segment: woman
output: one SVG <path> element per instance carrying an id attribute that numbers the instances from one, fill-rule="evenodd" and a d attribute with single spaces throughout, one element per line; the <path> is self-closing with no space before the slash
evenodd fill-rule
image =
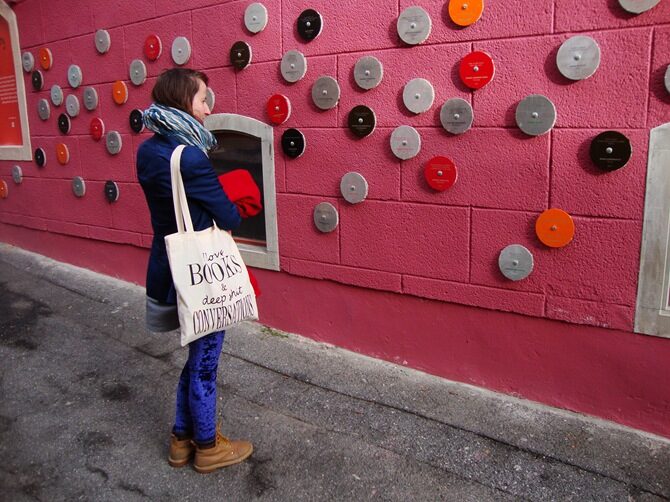
<path id="1" fill-rule="evenodd" d="M 181 144 L 187 145 L 181 156 L 181 172 L 195 231 L 211 227 L 213 220 L 221 229 L 233 229 L 240 225 L 239 211 L 223 191 L 209 160 L 208 153 L 217 144 L 213 134 L 203 127 L 202 123 L 210 111 L 206 102 L 207 77 L 204 73 L 184 68 L 175 68 L 163 72 L 159 77 L 152 92 L 153 104 L 143 114 L 144 125 L 156 134 L 139 147 L 137 155 L 137 174 L 149 207 L 154 235 L 148 266 L 146 283 L 147 299 L 147 327 L 153 331 L 167 331 L 179 328 L 176 294 L 169 266 L 164 237 L 177 231 L 171 187 L 170 158 L 175 148 Z M 218 363 L 225 331 L 210 334 L 189 344 L 189 356 L 180 376 L 176 400 L 176 416 L 171 436 L 168 462 L 175 467 L 185 466 L 194 454 L 194 468 L 200 472 L 210 472 L 218 468 L 239 463 L 251 455 L 253 448 L 248 441 L 232 441 L 223 436 L 216 426 L 216 380 Z"/>

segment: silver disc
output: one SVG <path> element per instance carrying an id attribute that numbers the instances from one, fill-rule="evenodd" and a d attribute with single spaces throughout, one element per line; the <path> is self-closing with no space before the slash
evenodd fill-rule
<path id="1" fill-rule="evenodd" d="M 558 51 L 556 59 L 558 68 L 562 75 L 571 80 L 583 80 L 593 75 L 599 67 L 601 54 L 599 46 L 593 38 L 586 36 L 581 35 L 571 37 L 562 44 Z"/>
<path id="2" fill-rule="evenodd" d="M 147 77 L 147 72 L 146 67 L 143 61 L 139 59 L 134 59 L 131 63 L 129 67 L 129 74 L 131 82 L 135 85 L 138 86 L 144 83 Z"/>
<path id="3" fill-rule="evenodd" d="M 342 177 L 340 185 L 341 194 L 348 203 L 355 204 L 359 203 L 365 200 L 368 194 L 368 184 L 365 178 L 361 174 L 354 172 L 349 172 Z"/>
<path id="4" fill-rule="evenodd" d="M 69 83 L 72 88 L 76 88 L 80 86 L 83 80 L 83 76 L 81 68 L 77 65 L 69 65 L 67 77 Z"/>
<path id="5" fill-rule="evenodd" d="M 86 187 L 84 179 L 79 176 L 77 176 L 72 179 L 72 188 L 73 192 L 76 197 L 83 197 L 86 191 Z"/>
<path id="6" fill-rule="evenodd" d="M 668 67 L 666 69 L 664 80 L 666 90 L 670 93 L 670 65 L 668 65 Z"/>
<path id="7" fill-rule="evenodd" d="M 55 84 L 51 87 L 50 94 L 51 100 L 55 107 L 56 106 L 60 106 L 63 102 L 64 97 L 63 92 L 60 86 L 59 86 Z"/>
<path id="8" fill-rule="evenodd" d="M 416 6 L 412 6 L 404 10 L 397 19 L 397 30 L 401 40 L 410 45 L 414 45 L 419 44 L 426 40 L 430 34 L 432 26 L 432 21 L 429 15 L 423 8 Z"/>
<path id="9" fill-rule="evenodd" d="M 65 103 L 66 111 L 69 116 L 74 118 L 79 115 L 80 109 L 80 105 L 79 100 L 76 95 L 71 94 L 66 97 Z"/>
<path id="10" fill-rule="evenodd" d="M 312 88 L 312 97 L 313 101 L 317 107 L 323 110 L 333 109 L 338 103 L 340 96 L 340 86 L 334 78 L 327 76 L 322 76 L 316 80 Z"/>
<path id="11" fill-rule="evenodd" d="M 171 50 L 172 60 L 178 65 L 184 65 L 190 59 L 191 53 L 191 47 L 190 43 L 186 37 L 181 36 L 174 39 Z"/>
<path id="12" fill-rule="evenodd" d="M 106 134 L 106 147 L 109 153 L 113 155 L 117 154 L 121 151 L 122 147 L 122 138 L 120 134 L 116 131 L 111 131 Z"/>
<path id="13" fill-rule="evenodd" d="M 89 86 L 84 89 L 83 96 L 83 100 L 85 108 L 89 111 L 93 111 L 97 108 L 99 101 L 98 94 L 95 88 Z"/>
<path id="14" fill-rule="evenodd" d="M 206 93 L 206 104 L 207 104 L 210 111 L 212 111 L 215 105 L 215 100 L 216 102 L 214 91 L 209 87 L 208 86 Z"/>
<path id="15" fill-rule="evenodd" d="M 416 156 L 421 151 L 421 137 L 417 130 L 410 126 L 403 125 L 396 128 L 391 135 L 390 142 L 391 148 L 395 156 L 402 160 L 407 160 Z"/>
<path id="16" fill-rule="evenodd" d="M 354 77 L 358 86 L 365 90 L 373 89 L 381 83 L 383 76 L 383 65 L 378 59 L 372 56 L 364 56 L 358 60 L 354 68 Z"/>
<path id="17" fill-rule="evenodd" d="M 330 203 L 326 202 L 322 202 L 315 207 L 313 215 L 315 225 L 320 231 L 325 233 L 333 231 L 338 226 L 339 220 L 339 216 L 336 208 Z"/>
<path id="18" fill-rule="evenodd" d="M 305 76 L 307 69 L 307 61 L 305 57 L 301 52 L 294 50 L 289 50 L 283 55 L 281 62 L 280 67 L 283 78 L 288 82 L 293 83 L 299 81 Z"/>
<path id="19" fill-rule="evenodd" d="M 265 6 L 260 3 L 252 3 L 246 8 L 244 16 L 244 22 L 247 30 L 254 34 L 263 31 L 268 22 L 268 12 Z"/>
<path id="20" fill-rule="evenodd" d="M 413 113 L 418 114 L 427 111 L 433 104 L 435 95 L 433 86 L 430 82 L 422 78 L 415 78 L 406 84 L 403 91 L 403 101 L 406 107 Z"/>
<path id="21" fill-rule="evenodd" d="M 46 99 L 40 99 L 38 102 L 38 114 L 41 120 L 45 121 L 49 119 L 50 115 L 50 108 L 49 101 Z"/>
<path id="22" fill-rule="evenodd" d="M 639 14 L 647 11 L 659 4 L 661 0 L 619 0 L 619 3 L 623 9 L 630 13 Z"/>
<path id="23" fill-rule="evenodd" d="M 461 98 L 452 98 L 445 102 L 441 109 L 440 116 L 441 123 L 444 129 L 452 134 L 461 134 L 467 131 L 471 128 L 473 121 L 473 109 L 469 102 Z"/>
<path id="24" fill-rule="evenodd" d="M 529 276 L 533 269 L 534 263 L 534 258 L 530 251 L 522 245 L 514 244 L 508 246 L 501 251 L 499 256 L 498 263 L 500 269 L 503 275 L 510 280 L 517 281 L 524 279 Z"/>
<path id="25" fill-rule="evenodd" d="M 23 175 L 21 167 L 15 164 L 12 168 L 12 175 L 13 181 L 17 184 L 21 184 L 23 180 Z"/>
<path id="26" fill-rule="evenodd" d="M 102 29 L 95 32 L 95 44 L 96 48 L 99 53 L 103 54 L 109 51 L 111 44 L 111 39 L 109 34 L 106 30 Z"/>
<path id="27" fill-rule="evenodd" d="M 525 133 L 532 136 L 538 136 L 546 133 L 553 128 L 556 120 L 556 110 L 554 104 L 545 96 L 536 94 L 528 96 L 521 101 L 517 107 L 516 112 L 516 121 L 519 128 Z"/>
<path id="28" fill-rule="evenodd" d="M 30 72 L 33 70 L 34 66 L 34 57 L 32 53 L 28 51 L 24 51 L 22 55 L 22 66 L 24 71 L 26 72 Z"/>

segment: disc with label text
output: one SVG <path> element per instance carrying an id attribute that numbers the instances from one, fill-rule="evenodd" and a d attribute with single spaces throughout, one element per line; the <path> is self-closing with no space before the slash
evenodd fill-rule
<path id="1" fill-rule="evenodd" d="M 305 76 L 307 69 L 307 61 L 305 57 L 301 52 L 294 50 L 289 50 L 283 56 L 280 64 L 280 68 L 283 78 L 290 83 L 294 83 L 300 80 Z"/>
<path id="2" fill-rule="evenodd" d="M 432 21 L 428 13 L 422 8 L 418 6 L 411 6 L 402 11 L 397 20 L 397 31 L 399 36 L 402 41 L 409 45 L 416 45 L 425 41 L 430 34 L 432 27 Z"/>
<path id="3" fill-rule="evenodd" d="M 525 133 L 532 136 L 538 136 L 546 133 L 554 127 L 556 120 L 556 110 L 553 102 L 543 95 L 529 95 L 521 101 L 517 107 L 515 116 L 518 127 Z"/>
<path id="4" fill-rule="evenodd" d="M 383 76 L 383 65 L 378 59 L 372 56 L 364 56 L 359 59 L 355 65 L 354 70 L 354 78 L 358 86 L 363 89 L 368 90 L 375 88 L 381 83 Z"/>
<path id="5" fill-rule="evenodd" d="M 149 61 L 155 61 L 161 56 L 162 52 L 162 42 L 159 36 L 154 34 L 150 34 L 145 40 L 144 45 L 144 54 Z"/>
<path id="6" fill-rule="evenodd" d="M 314 222 L 318 230 L 324 233 L 332 232 L 338 226 L 339 220 L 339 216 L 336 208 L 330 203 L 326 202 L 322 202 L 315 207 L 313 215 Z"/>
<path id="7" fill-rule="evenodd" d="M 395 156 L 402 160 L 407 160 L 417 156 L 421 149 L 421 137 L 419 133 L 414 127 L 403 125 L 396 128 L 391 134 L 390 143 L 391 149 Z"/>
<path id="8" fill-rule="evenodd" d="M 524 246 L 517 244 L 513 244 L 504 248 L 499 254 L 498 263 L 501 273 L 507 278 L 513 281 L 517 281 L 522 280 L 529 276 L 534 267 L 534 259 L 532 253 Z"/>
<path id="9" fill-rule="evenodd" d="M 252 3 L 245 9 L 244 20 L 245 26 L 249 32 L 256 34 L 264 30 L 268 22 L 268 12 L 265 6 L 260 3 Z"/>
<path id="10" fill-rule="evenodd" d="M 456 183 L 458 176 L 457 168 L 452 160 L 443 156 L 436 156 L 429 160 L 425 166 L 424 171 L 424 176 L 429 186 L 437 191 L 443 191 L 449 189 Z"/>
<path id="11" fill-rule="evenodd" d="M 282 149 L 285 154 L 286 155 L 291 158 L 297 158 L 303 155 L 306 147 L 306 140 L 304 134 L 300 131 L 298 129 L 290 128 L 283 133 L 281 140 Z"/>
<path id="12" fill-rule="evenodd" d="M 486 85 L 494 78 L 495 72 L 495 66 L 492 58 L 487 53 L 480 51 L 475 51 L 465 56 L 461 61 L 459 68 L 459 75 L 463 83 L 468 87 L 472 89 L 479 89 Z"/>
<path id="13" fill-rule="evenodd" d="M 471 128 L 473 121 L 473 109 L 469 102 L 461 98 L 451 98 L 445 102 L 441 109 L 440 116 L 441 123 L 444 129 L 452 134 L 458 135 L 467 131 Z"/>
<path id="14" fill-rule="evenodd" d="M 346 201 L 352 204 L 357 204 L 362 202 L 367 198 L 368 192 L 368 182 L 362 175 L 356 172 L 349 172 L 342 177 L 340 185 L 340 190 L 343 197 Z"/>
<path id="15" fill-rule="evenodd" d="M 106 135 L 106 146 L 107 150 L 110 154 L 115 155 L 121 151 L 122 147 L 122 138 L 119 132 L 115 131 L 109 131 Z"/>
<path id="16" fill-rule="evenodd" d="M 600 65 L 600 48 L 595 40 L 589 36 L 578 35 L 567 39 L 561 46 L 558 51 L 556 59 L 557 66 L 562 75 L 571 80 L 582 80 L 588 78 L 594 74 Z"/>
<path id="17" fill-rule="evenodd" d="M 97 108 L 99 101 L 97 90 L 93 87 L 88 87 L 84 88 L 83 96 L 83 100 L 85 108 L 89 111 L 93 111 Z"/>
<path id="18" fill-rule="evenodd" d="M 280 125 L 288 120 L 291 114 L 291 109 L 292 109 L 290 100 L 285 96 L 281 94 L 275 94 L 268 99 L 266 110 L 271 122 L 276 125 Z"/>
<path id="19" fill-rule="evenodd" d="M 316 80 L 312 87 L 312 97 L 313 101 L 317 107 L 323 110 L 333 109 L 338 103 L 340 96 L 340 88 L 338 82 L 333 78 L 329 76 L 322 76 Z"/>
<path id="20" fill-rule="evenodd" d="M 613 171 L 624 167 L 630 159 L 632 154 L 632 146 L 630 140 L 623 134 L 617 131 L 605 131 L 597 135 L 592 141 L 590 147 L 590 155 L 591 159 L 596 166 L 606 171 Z"/>
<path id="21" fill-rule="evenodd" d="M 348 116 L 348 126 L 350 131 L 356 136 L 360 138 L 366 137 L 372 133 L 376 126 L 376 117 L 374 111 L 370 108 L 364 105 L 358 105 L 351 110 Z"/>
<path id="22" fill-rule="evenodd" d="M 236 41 L 232 46 L 230 50 L 230 61 L 233 67 L 239 70 L 241 70 L 249 66 L 252 60 L 252 49 L 250 45 L 243 41 Z"/>
<path id="23" fill-rule="evenodd" d="M 408 110 L 416 114 L 424 112 L 428 110 L 432 107 L 434 101 L 435 95 L 434 89 L 432 85 L 428 80 L 421 78 L 415 78 L 408 82 L 403 89 L 403 101 Z"/>
<path id="24" fill-rule="evenodd" d="M 448 8 L 450 18 L 456 25 L 464 27 L 472 25 L 481 18 L 484 8 L 484 0 L 450 0 Z"/>
<path id="25" fill-rule="evenodd" d="M 313 40 L 319 36 L 323 28 L 323 19 L 320 13 L 313 9 L 306 9 L 299 15 L 297 23 L 297 30 L 299 35 L 303 40 L 308 41 Z"/>

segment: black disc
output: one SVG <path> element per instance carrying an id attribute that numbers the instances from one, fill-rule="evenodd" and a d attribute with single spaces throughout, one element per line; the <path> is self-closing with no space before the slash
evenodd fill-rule
<path id="1" fill-rule="evenodd" d="M 240 70 L 246 68 L 251 62 L 252 54 L 251 47 L 246 42 L 240 41 L 236 41 L 233 45 L 230 50 L 230 59 L 231 63 L 236 69 Z"/>
<path id="2" fill-rule="evenodd" d="M 300 37 L 306 41 L 310 41 L 318 37 L 321 32 L 323 25 L 323 21 L 321 15 L 316 11 L 312 9 L 306 9 L 300 15 L 297 24 L 297 29 Z"/>
<path id="3" fill-rule="evenodd" d="M 594 138 L 591 143 L 590 150 L 590 156 L 595 165 L 604 170 L 609 171 L 613 171 L 624 167 L 630 159 L 632 152 L 632 147 L 629 139 L 624 135 L 616 131 L 605 131 Z"/>
<path id="4" fill-rule="evenodd" d="M 375 128 L 376 122 L 376 118 L 373 110 L 368 107 L 363 105 L 360 105 L 353 108 L 349 114 L 348 119 L 348 126 L 352 133 L 358 137 L 362 138 L 372 133 Z"/>
<path id="5" fill-rule="evenodd" d="M 46 156 L 45 151 L 41 148 L 37 148 L 34 153 L 34 159 L 38 167 L 44 167 L 46 163 Z"/>
<path id="6" fill-rule="evenodd" d="M 129 122 L 131 130 L 136 133 L 139 133 L 143 131 L 144 127 L 142 116 L 143 115 L 142 111 L 138 109 L 135 109 L 131 111 L 129 118 Z"/>
<path id="7" fill-rule="evenodd" d="M 71 126 L 71 122 L 70 118 L 66 113 L 65 115 L 64 113 L 59 115 L 58 120 L 58 127 L 60 131 L 64 134 L 68 134 L 70 130 Z"/>
<path id="8" fill-rule="evenodd" d="M 304 152 L 306 144 L 304 135 L 299 130 L 291 128 L 286 130 L 283 134 L 281 142 L 284 153 L 291 158 L 296 158 L 301 156 Z"/>
<path id="9" fill-rule="evenodd" d="M 44 81 L 42 73 L 38 70 L 34 70 L 36 71 L 33 71 L 31 77 L 32 83 L 34 90 L 38 91 L 42 90 L 44 85 Z"/>
<path id="10" fill-rule="evenodd" d="M 113 181 L 109 180 L 105 182 L 104 191 L 106 199 L 110 202 L 114 202 L 118 200 L 119 196 L 119 192 L 118 185 Z"/>

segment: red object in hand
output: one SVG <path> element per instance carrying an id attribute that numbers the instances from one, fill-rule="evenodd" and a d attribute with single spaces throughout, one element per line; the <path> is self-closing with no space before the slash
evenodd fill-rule
<path id="1" fill-rule="evenodd" d="M 237 169 L 223 174 L 218 177 L 220 183 L 224 191 L 228 197 L 237 207 L 242 218 L 252 217 L 258 214 L 262 210 L 262 206 L 259 188 L 248 171 L 243 169 Z"/>

